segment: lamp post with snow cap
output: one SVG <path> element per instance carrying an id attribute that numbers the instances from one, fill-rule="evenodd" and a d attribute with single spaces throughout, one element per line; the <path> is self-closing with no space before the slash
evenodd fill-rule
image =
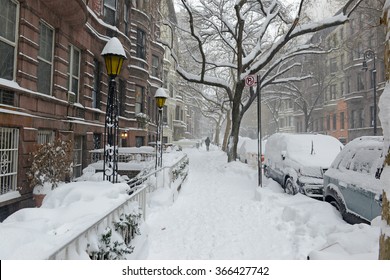
<path id="1" fill-rule="evenodd" d="M 126 59 L 126 55 L 122 45 L 117 37 L 113 37 L 106 44 L 101 54 L 104 57 L 107 73 L 109 77 L 109 86 L 107 102 L 105 122 L 104 155 L 103 176 L 103 180 L 107 180 L 116 183 L 118 178 L 118 102 L 116 88 L 116 83 L 115 79 L 120 73 L 124 59 Z"/>
<path id="2" fill-rule="evenodd" d="M 154 97 L 156 101 L 156 105 L 158 108 L 157 125 L 157 129 L 156 150 L 156 162 L 155 169 L 159 168 L 157 167 L 162 167 L 162 155 L 163 147 L 162 149 L 163 131 L 163 126 L 162 117 L 163 109 L 165 102 L 168 97 L 168 96 L 163 88 L 159 88 L 156 92 Z"/>
<path id="3" fill-rule="evenodd" d="M 367 63 L 367 59 L 373 59 L 372 77 L 371 77 L 373 84 L 373 97 L 374 101 L 373 108 L 373 134 L 377 136 L 377 98 L 376 71 L 376 56 L 374 51 L 370 49 L 364 52 L 364 59 L 362 65 L 363 70 L 367 71 L 368 69 Z"/>

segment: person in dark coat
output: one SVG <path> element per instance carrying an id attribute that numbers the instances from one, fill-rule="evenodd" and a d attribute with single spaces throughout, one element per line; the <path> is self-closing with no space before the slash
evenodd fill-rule
<path id="1" fill-rule="evenodd" d="M 211 142 L 208 136 L 205 140 L 206 148 L 208 152 L 209 150 L 210 142 Z"/>

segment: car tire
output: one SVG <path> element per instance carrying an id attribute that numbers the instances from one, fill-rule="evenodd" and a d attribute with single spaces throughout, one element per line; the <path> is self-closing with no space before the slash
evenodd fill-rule
<path id="1" fill-rule="evenodd" d="M 346 220 L 346 208 L 344 204 L 344 203 L 337 201 L 339 200 L 333 199 L 329 202 L 329 203 L 339 211 L 343 219 Z"/>
<path id="2" fill-rule="evenodd" d="M 268 178 L 270 178 L 269 170 L 268 170 L 267 166 L 264 166 L 263 168 L 264 176 Z"/>
<path id="3" fill-rule="evenodd" d="M 294 195 L 297 194 L 297 191 L 294 185 L 293 179 L 290 177 L 288 177 L 285 182 L 284 187 L 285 192 L 288 194 Z"/>

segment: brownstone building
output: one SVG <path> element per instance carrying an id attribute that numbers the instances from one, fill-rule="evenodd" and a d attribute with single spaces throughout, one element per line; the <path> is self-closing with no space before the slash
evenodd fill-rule
<path id="1" fill-rule="evenodd" d="M 143 146 L 155 140 L 155 125 L 156 107 L 154 99 L 155 91 L 162 86 L 162 63 L 164 55 L 164 47 L 158 42 L 160 34 L 160 16 L 158 9 L 161 1 L 141 0 L 134 1 L 124 0 L 2 0 L 0 15 L 0 195 L 0 221 L 19 208 L 32 206 L 32 191 L 28 184 L 26 173 L 29 168 L 29 156 L 37 144 L 46 143 L 57 138 L 73 140 L 73 176 L 78 177 L 89 162 L 89 150 L 102 147 L 104 136 L 104 120 L 107 100 L 108 80 L 101 52 L 108 40 L 115 36 L 121 41 L 127 56 L 120 74 L 116 79 L 119 105 L 119 132 L 122 137 L 119 146 Z"/>

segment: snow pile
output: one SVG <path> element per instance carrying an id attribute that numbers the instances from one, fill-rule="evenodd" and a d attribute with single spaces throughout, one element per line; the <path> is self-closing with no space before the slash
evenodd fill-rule
<path id="1" fill-rule="evenodd" d="M 239 259 L 304 260 L 308 255 L 312 258 L 341 259 L 378 259 L 379 229 L 375 221 L 372 226 L 363 224 L 351 225 L 344 222 L 337 211 L 327 203 L 309 198 L 300 194 L 293 196 L 287 195 L 275 181 L 264 178 L 264 188 L 257 187 L 257 171 L 240 161 L 228 163 L 226 154 L 215 148 L 207 152 L 204 146 L 197 149 L 186 149 L 189 159 L 190 169 L 188 178 L 174 204 L 170 198 L 173 191 L 167 187 L 155 191 L 150 197 L 146 211 L 147 219 L 141 230 L 147 230 L 147 235 L 141 234 L 142 242 L 135 240 L 137 245 L 141 244 L 140 249 L 129 257 L 137 259 L 180 259 L 184 260 Z M 41 208 L 24 209 L 15 213 L 0 224 L 1 240 L 0 259 L 44 259 L 48 253 L 79 232 L 128 198 L 127 184 L 112 184 L 108 182 L 77 182 L 60 186 L 47 196 Z M 165 157 L 166 162 L 171 162 L 177 155 L 171 154 Z M 77 255 L 75 249 L 72 258 L 83 259 L 86 255 Z"/>
<path id="2" fill-rule="evenodd" d="M 77 182 L 61 185 L 46 196 L 41 208 L 28 208 L 20 210 L 10 216 L 0 224 L 0 231 L 2 234 L 1 242 L 0 259 L 45 259 L 54 249 L 58 248 L 66 241 L 73 236 L 78 234 L 86 228 L 86 226 L 93 223 L 125 201 L 128 197 L 129 185 L 122 183 L 116 185 L 106 181 L 104 182 Z"/>
<path id="3" fill-rule="evenodd" d="M 287 260 L 306 259 L 309 254 L 311 258 L 344 259 L 378 259 L 379 229 L 377 225 L 350 225 L 343 221 L 340 215 L 330 204 L 301 195 L 291 196 L 284 193 L 279 184 L 270 179 L 263 178 L 264 188 L 257 188 L 257 171 L 241 162 L 226 163 L 226 155 L 220 151 L 214 150 L 207 152 L 202 148 L 185 150 L 190 159 L 190 175 L 176 202 L 170 205 L 154 205 L 148 209 L 149 247 L 148 259 L 154 260 L 159 259 L 199 259 L 203 260 L 214 259 L 264 259 Z M 343 252 L 331 253 L 325 248 L 338 243 Z"/>

